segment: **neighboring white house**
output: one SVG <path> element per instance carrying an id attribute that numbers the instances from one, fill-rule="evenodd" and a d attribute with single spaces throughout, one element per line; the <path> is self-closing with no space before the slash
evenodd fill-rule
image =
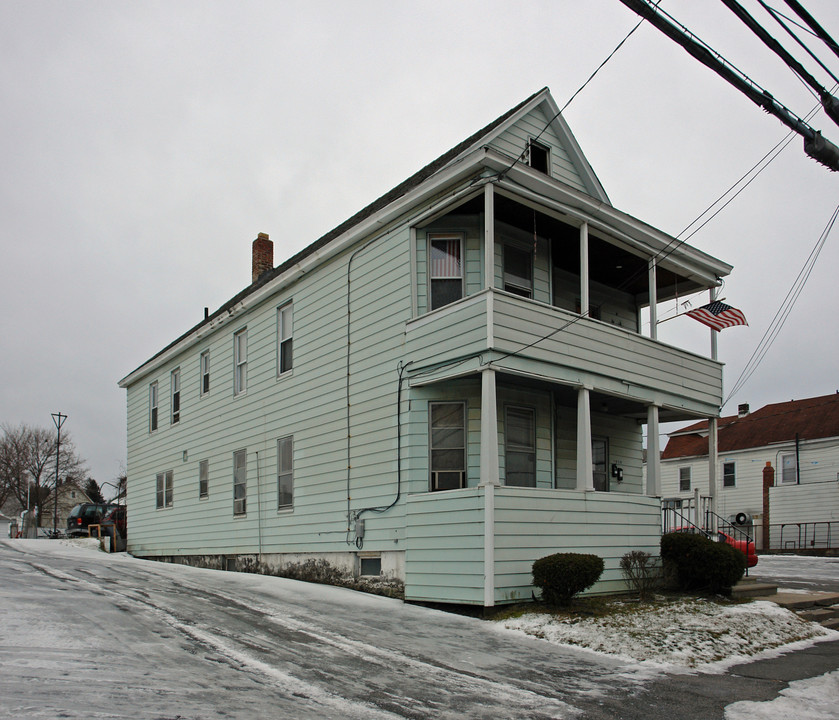
<path id="1" fill-rule="evenodd" d="M 736 520 L 739 514 L 752 517 L 758 537 L 758 547 L 763 547 L 760 530 L 765 520 L 763 477 L 767 464 L 773 469 L 774 483 L 767 495 L 771 533 L 769 549 L 787 549 L 830 545 L 839 548 L 839 393 L 767 405 L 753 412 L 743 405 L 738 415 L 719 419 L 716 512 L 726 520 Z M 662 455 L 662 493 L 665 500 L 687 500 L 698 490 L 703 497 L 709 494 L 708 423 L 703 420 L 672 433 Z"/>
<path id="2" fill-rule="evenodd" d="M 642 335 L 642 313 L 670 298 L 717 287 L 731 267 L 613 207 L 547 89 L 543 89 L 507 112 L 276 268 L 271 241 L 263 233 L 254 241 L 252 283 L 121 380 L 127 392 L 129 551 L 138 556 L 220 567 L 279 572 L 317 560 L 348 574 L 388 577 L 402 582 L 408 600 L 490 605 L 532 598 L 532 561 L 556 551 L 594 552 L 604 558 L 606 570 L 594 592 L 625 589 L 618 561 L 629 550 L 657 551 L 660 535 L 659 490 L 655 466 L 647 487 L 642 480 L 642 424 L 716 417 L 721 402 L 722 364 Z"/>

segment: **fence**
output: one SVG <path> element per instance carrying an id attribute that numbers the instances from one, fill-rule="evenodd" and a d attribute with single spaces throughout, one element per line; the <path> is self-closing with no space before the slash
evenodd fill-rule
<path id="1" fill-rule="evenodd" d="M 839 522 L 822 521 L 818 522 L 786 523 L 770 525 L 770 537 L 769 550 L 786 550 L 791 551 L 800 550 L 833 549 L 839 548 Z"/>

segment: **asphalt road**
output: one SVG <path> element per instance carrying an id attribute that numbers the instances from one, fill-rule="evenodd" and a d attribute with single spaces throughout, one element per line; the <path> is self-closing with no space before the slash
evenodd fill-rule
<path id="1" fill-rule="evenodd" d="M 740 699 L 771 700 L 796 673 L 811 677 L 839 667 L 839 642 L 825 643 L 766 664 L 750 663 L 722 676 L 690 675 L 650 677 L 648 669 L 500 631 L 490 623 L 340 589 L 278 579 L 153 563 L 70 548 L 53 541 L 1 541 L 0 546 L 0 718 L 131 718 L 210 720 L 222 718 L 364 719 L 393 718 L 592 718 L 723 718 L 725 705 Z"/>

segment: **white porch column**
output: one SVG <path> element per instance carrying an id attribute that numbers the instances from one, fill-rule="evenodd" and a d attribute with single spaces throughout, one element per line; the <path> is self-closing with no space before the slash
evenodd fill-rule
<path id="1" fill-rule="evenodd" d="M 494 216 L 494 185 L 488 182 L 484 187 L 484 287 L 490 289 L 494 287 L 495 264 Z"/>
<path id="2" fill-rule="evenodd" d="M 659 430 L 659 408 L 655 405 L 649 405 L 647 423 L 647 472 L 646 495 L 652 497 L 661 497 L 661 476 Z"/>
<path id="3" fill-rule="evenodd" d="M 650 339 L 657 339 L 657 282 L 656 263 L 654 258 L 649 261 L 649 270 L 648 275 L 649 279 L 650 319 Z"/>
<path id="4" fill-rule="evenodd" d="M 594 491 L 594 487 L 591 432 L 590 396 L 590 389 L 582 386 L 578 391 L 577 417 L 576 480 L 576 489 L 580 491 Z"/>
<path id="5" fill-rule="evenodd" d="M 580 312 L 583 316 L 587 316 L 590 308 L 589 283 L 589 254 L 588 231 L 588 224 L 584 221 L 580 228 Z"/>
<path id="6" fill-rule="evenodd" d="M 718 421 L 716 417 L 709 418 L 708 452 L 709 458 L 709 509 L 712 513 L 716 513 L 717 479 L 718 453 Z M 708 528 L 712 531 L 716 531 L 717 527 L 716 517 L 711 515 L 708 522 Z"/>
<path id="7" fill-rule="evenodd" d="M 495 488 L 499 483 L 499 466 L 496 381 L 495 371 L 488 367 L 482 370 L 481 430 L 480 481 L 484 494 L 484 607 L 494 607 L 494 549 Z"/>
<path id="8" fill-rule="evenodd" d="M 495 370 L 487 366 L 481 371 L 482 385 L 480 453 L 480 485 L 499 485 L 499 457 L 497 411 L 496 381 Z"/>

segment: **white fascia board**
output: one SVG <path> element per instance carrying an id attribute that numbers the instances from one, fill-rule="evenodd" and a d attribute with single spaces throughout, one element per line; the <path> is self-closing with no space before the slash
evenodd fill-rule
<path id="1" fill-rule="evenodd" d="M 499 185 L 513 194 L 532 194 L 531 198 L 545 204 L 546 198 L 556 202 L 555 208 L 561 212 L 587 222 L 594 228 L 625 243 L 645 255 L 655 255 L 662 252 L 668 252 L 678 242 L 678 247 L 661 262 L 661 266 L 674 268 L 702 279 L 706 283 L 716 285 L 716 280 L 729 274 L 734 267 L 703 252 L 599 200 L 527 167 L 519 164 L 511 168 Z M 496 166 L 501 170 L 506 169 L 507 158 L 498 152 L 487 149 L 488 163 Z"/>
<path id="2" fill-rule="evenodd" d="M 165 352 L 153 358 L 119 381 L 119 387 L 125 388 L 137 382 L 191 347 L 208 334 L 227 324 L 246 311 L 287 287 L 306 274 L 360 240 L 384 230 L 401 217 L 407 223 L 413 220 L 406 215 L 414 208 L 424 214 L 429 210 L 424 204 L 440 195 L 443 190 L 482 170 L 486 151 L 478 148 L 471 156 L 454 161 L 396 200 L 351 228 L 324 246 L 307 255 L 292 267 L 259 288 L 222 314 L 199 326 L 195 330 Z M 438 199 L 444 203 L 450 198 L 446 196 Z"/>

